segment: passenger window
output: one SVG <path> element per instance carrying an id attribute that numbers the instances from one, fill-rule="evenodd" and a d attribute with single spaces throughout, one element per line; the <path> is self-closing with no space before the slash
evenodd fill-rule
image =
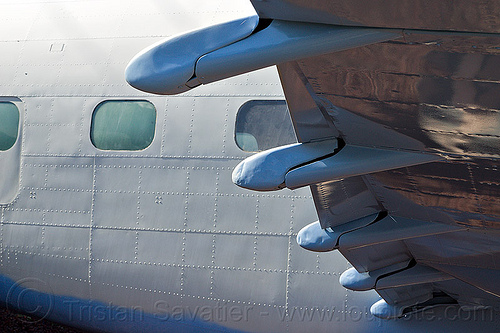
<path id="1" fill-rule="evenodd" d="M 286 101 L 282 100 L 251 100 L 242 105 L 239 109 L 236 120 L 235 133 L 235 140 L 238 147 L 244 151 L 251 152 L 255 152 L 297 142 L 293 127 L 287 107 Z"/>
<path id="2" fill-rule="evenodd" d="M 96 148 L 104 150 L 142 150 L 146 148 L 151 144 L 154 137 L 156 118 L 156 110 L 153 104 L 147 101 L 104 101 L 97 106 L 93 113 L 91 127 L 91 141 Z"/>
<path id="3" fill-rule="evenodd" d="M 0 151 L 5 151 L 10 149 L 14 145 L 16 141 L 18 136 L 19 118 L 19 111 L 17 107 L 13 103 L 7 102 L 0 102 Z"/>

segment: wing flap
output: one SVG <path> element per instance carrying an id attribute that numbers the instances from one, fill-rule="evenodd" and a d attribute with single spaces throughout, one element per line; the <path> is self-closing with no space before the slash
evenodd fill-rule
<path id="1" fill-rule="evenodd" d="M 485 306 L 499 306 L 500 302 L 494 285 L 497 263 L 492 262 L 480 269 L 469 269 L 475 264 L 470 255 L 475 252 L 473 245 L 484 243 L 494 259 L 496 250 L 495 241 L 490 235 L 479 236 L 462 225 L 456 223 L 452 215 L 421 204 L 425 194 L 413 189 L 411 170 L 421 170 L 432 169 L 433 164 L 423 164 L 424 167 L 407 167 L 378 174 L 349 177 L 334 181 L 321 182 L 310 186 L 320 223 L 309 225 L 299 232 L 298 243 L 307 249 L 317 251 L 339 250 L 354 267 L 344 273 L 341 282 L 348 288 L 355 290 L 375 289 L 383 299 L 372 306 L 371 310 L 373 314 L 382 318 L 394 318 L 432 306 L 457 303 L 470 309 Z M 314 123 L 322 124 L 323 128 L 334 128 L 349 146 L 351 142 L 370 147 L 377 144 L 381 149 L 384 145 L 406 147 L 418 150 L 425 150 L 424 144 L 372 121 L 335 106 L 318 95 L 299 64 L 279 64 L 281 78 L 287 98 L 292 100 L 307 99 L 310 105 L 317 106 L 308 111 L 298 103 L 289 104 L 290 114 L 301 114 L 301 122 L 294 122 L 295 131 L 299 133 L 304 129 L 313 134 Z M 452 239 L 459 246 L 467 243 L 462 252 L 456 253 L 455 260 L 464 262 L 462 266 L 448 265 Z M 388 175 L 395 176 L 408 174 L 404 184 L 396 191 L 384 181 Z M 312 117 L 309 123 L 307 115 L 313 110 L 325 120 Z M 411 196 L 405 196 L 404 188 L 411 192 Z"/>

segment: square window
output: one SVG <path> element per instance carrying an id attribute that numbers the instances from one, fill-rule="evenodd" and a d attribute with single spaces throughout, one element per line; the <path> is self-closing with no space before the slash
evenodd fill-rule
<path id="1" fill-rule="evenodd" d="M 237 145 L 242 151 L 253 152 L 261 151 L 280 146 L 297 142 L 291 119 L 287 107 L 286 101 L 278 100 L 250 100 L 240 107 L 237 114 L 235 130 L 235 140 Z"/>
<path id="2" fill-rule="evenodd" d="M 96 148 L 104 150 L 142 150 L 146 148 L 151 144 L 154 137 L 156 120 L 156 110 L 153 104 L 147 101 L 104 101 L 97 106 L 93 112 L 91 128 L 91 141 Z"/>

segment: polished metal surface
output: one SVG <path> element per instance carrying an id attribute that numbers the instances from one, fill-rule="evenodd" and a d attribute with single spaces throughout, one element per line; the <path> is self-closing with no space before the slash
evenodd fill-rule
<path id="1" fill-rule="evenodd" d="M 481 157 L 498 157 L 500 153 L 500 99 L 497 94 L 500 81 L 500 36 L 486 36 L 443 34 L 412 34 L 396 42 L 381 43 L 325 56 L 307 59 L 298 63 L 318 95 L 327 99 L 334 105 L 348 110 L 369 120 L 424 144 L 427 151 Z M 354 138 L 358 133 L 346 133 Z"/>
<path id="2" fill-rule="evenodd" d="M 244 39 L 227 46 L 206 54 L 200 58 L 196 65 L 196 75 L 202 83 L 208 83 L 262 68 L 299 59 L 357 47 L 388 40 L 396 39 L 401 37 L 401 31 L 391 31 L 380 29 L 371 29 L 355 27 L 344 27 L 329 25 L 277 20 L 273 20 L 268 26 Z"/>
<path id="3" fill-rule="evenodd" d="M 296 0 L 251 0 L 260 17 L 278 19 L 334 24 L 376 27 L 401 28 L 433 30 L 446 30 L 484 32 L 500 32 L 500 3 L 495 0 L 463 0 L 447 1 L 433 0 L 429 1 L 421 0 L 379 0 L 375 1 L 357 0 L 320 0 L 316 1 Z"/>
<path id="4" fill-rule="evenodd" d="M 237 110 L 251 99 L 284 99 L 274 68 L 200 87 L 178 96 L 158 97 L 139 92 L 125 83 L 124 70 L 129 60 L 143 48 L 169 36 L 253 14 L 250 3 L 231 0 L 206 1 L 120 0 L 45 0 L 20 2 L 12 0 L 0 3 L 0 45 L 0 93 L 18 102 L 22 121 L 15 156 L 0 156 L 20 172 L 4 185 L 17 194 L 0 206 L 0 300 L 19 307 L 16 296 L 35 291 L 29 309 L 50 310 L 40 314 L 87 329 L 115 332 L 159 331 L 346 332 L 498 332 L 500 317 L 495 311 L 465 312 L 455 305 L 385 322 L 371 315 L 369 307 L 380 299 L 375 290 L 359 293 L 344 289 L 337 280 L 350 265 L 338 251 L 323 253 L 306 251 L 295 241 L 298 231 L 319 217 L 322 226 L 348 232 L 389 217 L 410 219 L 467 229 L 463 232 L 401 240 L 401 232 L 394 232 L 398 239 L 368 251 L 356 250 L 346 254 L 357 266 L 375 270 L 413 258 L 455 278 L 405 289 L 376 290 L 390 303 L 439 291 L 452 295 L 462 306 L 497 305 L 497 274 L 490 274 L 498 265 L 498 235 L 491 230 L 498 225 L 498 189 L 495 142 L 464 152 L 449 142 L 460 132 L 466 141 L 495 137 L 496 93 L 493 88 L 485 89 L 497 75 L 495 40 L 479 36 L 477 40 L 457 36 L 447 42 L 448 51 L 427 62 L 427 50 L 440 50 L 433 39 L 384 43 L 380 47 L 408 47 L 399 53 L 385 50 L 386 62 L 374 46 L 339 54 L 338 60 L 322 57 L 282 66 L 283 82 L 299 137 L 306 141 L 339 135 L 348 143 L 387 149 L 407 149 L 446 157 L 445 161 L 318 184 L 306 189 L 259 194 L 234 186 L 231 182 L 232 169 L 250 154 L 240 150 L 232 140 Z M 103 100 L 150 100 L 158 112 L 152 145 L 141 151 L 103 151 L 92 145 L 90 134 L 92 112 Z M 405 100 L 440 89 L 412 85 L 404 91 L 411 79 L 390 80 L 391 66 L 400 68 L 401 76 L 417 79 L 426 75 L 432 80 L 475 87 L 478 93 L 466 97 L 481 104 L 478 113 L 433 96 L 425 103 L 454 112 L 431 113 L 430 131 L 409 115 L 420 112 L 419 103 Z M 452 77 L 454 60 L 462 54 L 489 59 L 479 72 L 466 65 Z M 367 72 L 371 79 L 382 73 L 386 78 L 367 85 L 357 74 Z M 449 132 L 441 141 L 432 136 Z M 385 90 L 397 81 L 403 86 Z M 486 135 L 472 135 L 484 127 Z M 378 68 L 389 68 L 389 73 L 379 72 Z M 300 69 L 296 76 L 285 74 Z"/>
<path id="5" fill-rule="evenodd" d="M 367 226 L 349 232 L 339 238 L 338 249 L 353 265 L 357 272 L 370 275 L 403 262 L 425 265 L 453 278 L 431 281 L 423 280 L 415 285 L 396 285 L 389 288 L 373 287 L 385 300 L 374 304 L 370 313 L 381 318 L 394 318 L 431 302 L 458 303 L 464 308 L 498 307 L 500 293 L 494 282 L 498 279 L 498 230 L 500 226 L 500 190 L 498 184 L 498 160 L 500 156 L 500 107 L 499 36 L 464 33 L 408 31 L 404 39 L 302 60 L 292 66 L 299 76 L 305 77 L 302 83 L 327 113 L 329 119 L 346 144 L 395 150 L 407 150 L 439 156 L 444 160 L 425 164 L 400 168 L 311 186 L 322 227 L 335 229 L 363 216 L 378 212 L 387 216 Z M 285 92 L 290 95 L 300 91 L 282 77 Z M 292 76 L 281 69 L 281 76 Z"/>
<path id="6" fill-rule="evenodd" d="M 371 29 L 355 27 L 343 27 L 330 25 L 274 20 L 267 27 L 264 20 L 262 30 L 258 27 L 259 19 L 256 15 L 174 36 L 146 48 L 132 59 L 125 70 L 125 76 L 128 83 L 137 89 L 154 94 L 169 95 L 182 93 L 198 86 L 281 63 L 336 51 L 348 49 L 401 37 L 401 31 L 391 31 L 380 29 Z"/>
<path id="7" fill-rule="evenodd" d="M 441 154 L 448 161 L 378 173 L 357 182 L 356 178 L 311 186 L 320 219 L 324 227 L 338 225 L 379 210 L 386 210 L 400 216 L 448 224 L 456 224 L 474 228 L 489 229 L 489 242 L 496 237 L 492 230 L 500 227 L 500 192 L 498 187 L 499 107 L 498 37 L 463 34 L 412 34 L 400 41 L 383 43 L 348 51 L 299 61 L 299 72 L 307 78 L 306 86 L 312 87 L 314 99 L 322 101 L 335 126 L 347 143 L 397 149 L 409 149 Z M 412 253 L 425 262 L 438 238 L 416 241 L 420 244 L 428 243 L 429 250 L 423 255 L 418 254 L 420 247 L 411 245 Z M 371 256 L 380 250 L 400 261 L 405 255 L 396 248 L 378 248 Z M 301 89 L 291 89 L 292 85 L 285 84 L 284 90 L 293 96 Z M 459 241 L 473 245 L 475 239 L 464 237 Z M 467 260 L 471 266 L 474 261 L 460 257 L 462 264 Z M 370 190 L 358 192 L 367 183 Z M 489 295 L 483 295 L 483 302 L 488 302 Z M 438 263 L 446 259 L 433 257 Z M 415 242 L 406 240 L 404 247 Z M 360 251 L 359 258 L 368 255 Z M 450 290 L 446 283 L 441 289 Z M 347 257 L 356 261 L 358 256 Z M 492 257 L 499 255 L 493 250 Z"/>
<path id="8" fill-rule="evenodd" d="M 366 133 L 370 128 L 385 135 L 373 135 L 369 142 L 371 146 L 406 148 L 441 154 L 448 161 L 374 174 L 374 178 L 409 199 L 427 207 L 434 207 L 450 213 L 457 222 L 469 225 L 499 228 L 500 212 L 497 160 L 500 156 L 500 100 L 499 96 L 500 72 L 500 51 L 496 46 L 500 41 L 500 37 L 445 34 L 411 34 L 403 41 L 382 43 L 325 56 L 308 59 L 299 62 L 301 69 L 318 95 L 327 100 L 326 104 L 337 128 L 342 132 L 347 143 L 368 144 Z M 410 183 L 417 191 L 407 189 Z M 353 119 L 359 126 L 352 126 Z"/>
<path id="9" fill-rule="evenodd" d="M 259 20 L 257 15 L 251 16 L 171 37 L 150 46 L 139 53 L 130 61 L 125 71 L 125 76 L 128 83 L 135 88 L 146 92 L 169 95 L 182 93 L 202 83 L 196 78 L 197 60 L 205 54 L 229 45 L 249 36 L 257 26 Z"/>
<path id="10" fill-rule="evenodd" d="M 323 140 L 329 138 L 335 138 L 339 136 L 339 133 L 328 115 L 327 111 L 321 102 L 314 93 L 312 88 L 307 79 L 300 70 L 296 62 L 291 62 L 280 64 L 279 68 L 280 78 L 284 91 L 288 108 L 298 142 L 307 142 L 315 140 Z"/>

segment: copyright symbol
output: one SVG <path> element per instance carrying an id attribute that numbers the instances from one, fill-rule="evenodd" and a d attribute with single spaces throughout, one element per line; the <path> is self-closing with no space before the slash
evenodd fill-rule
<path id="1" fill-rule="evenodd" d="M 21 321 L 29 323 L 36 323 L 48 317 L 53 308 L 54 302 L 54 298 L 53 293 L 50 287 L 46 282 L 36 278 L 25 278 L 18 281 L 12 285 L 8 292 L 6 301 L 8 310 L 22 310 L 26 315 L 33 316 L 32 320 L 23 319 L 23 317 L 19 317 Z"/>

